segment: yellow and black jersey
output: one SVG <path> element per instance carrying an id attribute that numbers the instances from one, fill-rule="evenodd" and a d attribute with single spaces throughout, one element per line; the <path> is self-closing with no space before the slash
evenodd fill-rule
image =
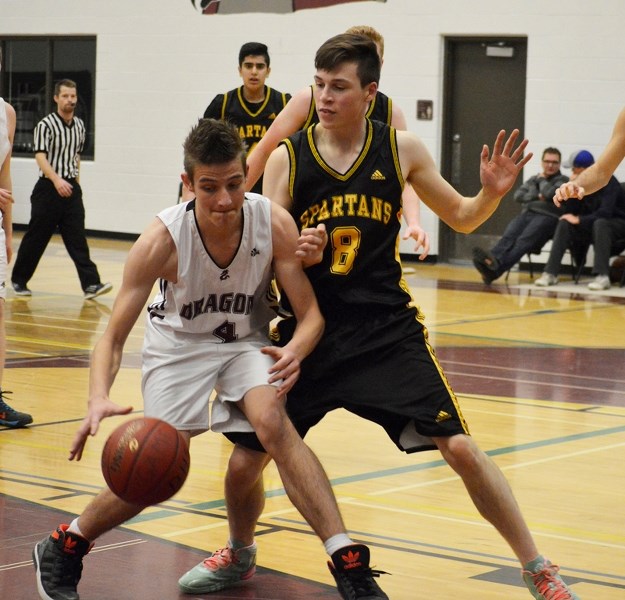
<path id="1" fill-rule="evenodd" d="M 211 118 L 221 120 L 227 120 L 237 126 L 241 137 L 245 142 L 248 154 L 252 152 L 254 148 L 262 138 L 278 114 L 291 98 L 291 94 L 280 92 L 265 85 L 265 97 L 263 101 L 258 103 L 251 103 L 245 100 L 243 93 L 243 85 L 226 93 L 216 95 L 204 113 L 204 118 Z M 262 193 L 262 176 L 251 191 Z"/>
<path id="2" fill-rule="evenodd" d="M 369 106 L 366 117 L 371 120 L 379 121 L 391 126 L 392 114 L 392 100 L 382 92 L 378 91 Z M 314 98 L 311 94 L 311 102 L 308 115 L 306 120 L 301 129 L 306 129 L 311 125 L 319 122 L 315 104 Z"/>
<path id="3" fill-rule="evenodd" d="M 339 173 L 323 161 L 315 145 L 314 134 L 316 126 L 298 132 L 282 142 L 288 149 L 290 160 L 290 193 L 293 200 L 291 212 L 300 229 L 325 224 L 329 239 L 322 262 L 307 270 L 325 317 L 352 310 L 373 311 L 383 308 L 390 309 L 407 306 L 412 299 L 403 280 L 399 252 L 399 238 L 402 209 L 401 197 L 404 183 L 399 162 L 395 129 L 379 122 L 366 120 L 367 135 L 361 153 L 346 173 Z"/>

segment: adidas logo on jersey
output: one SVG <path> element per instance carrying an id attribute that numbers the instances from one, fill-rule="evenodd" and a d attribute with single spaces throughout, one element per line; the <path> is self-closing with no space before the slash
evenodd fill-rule
<path id="1" fill-rule="evenodd" d="M 386 180 L 385 176 L 378 170 L 376 169 L 371 176 L 371 180 L 377 180 L 381 181 Z"/>
<path id="2" fill-rule="evenodd" d="M 437 415 L 436 419 L 435 419 L 437 423 L 448 420 L 452 418 L 450 414 L 443 410 L 441 410 Z"/>

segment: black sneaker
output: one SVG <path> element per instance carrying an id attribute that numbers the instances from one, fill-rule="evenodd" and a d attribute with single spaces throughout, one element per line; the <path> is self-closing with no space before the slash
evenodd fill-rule
<path id="1" fill-rule="evenodd" d="M 31 415 L 17 411 L 10 407 L 4 400 L 4 395 L 13 393 L 9 391 L 4 391 L 0 389 L 0 425 L 12 428 L 20 428 L 32 423 L 33 420 Z"/>
<path id="2" fill-rule="evenodd" d="M 20 284 L 15 282 L 12 282 L 12 286 L 14 291 L 17 296 L 32 296 L 32 293 L 30 289 L 25 285 Z"/>
<path id="3" fill-rule="evenodd" d="M 386 572 L 370 569 L 369 564 L 370 552 L 366 545 L 355 544 L 343 548 L 334 553 L 331 558 L 333 562 L 327 561 L 330 571 L 334 577 L 341 597 L 345 600 L 390 600 L 373 579 Z"/>
<path id="4" fill-rule="evenodd" d="M 89 286 L 84 290 L 84 295 L 85 299 L 92 299 L 108 292 L 112 289 L 112 284 L 109 282 L 105 283 L 94 284 Z"/>
<path id="5" fill-rule="evenodd" d="M 44 600 L 79 600 L 77 586 L 80 580 L 83 566 L 82 559 L 92 547 L 87 540 L 71 532 L 67 532 L 68 525 L 61 525 L 50 536 L 37 544 L 32 553 L 34 565 L 36 569 L 37 586 L 40 598 Z"/>

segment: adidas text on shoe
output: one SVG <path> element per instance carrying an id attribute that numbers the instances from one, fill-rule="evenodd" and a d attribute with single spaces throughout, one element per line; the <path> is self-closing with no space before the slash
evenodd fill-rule
<path id="1" fill-rule="evenodd" d="M 84 290 L 85 299 L 92 299 L 96 297 L 111 291 L 113 285 L 109 282 L 105 283 L 94 284 L 89 286 Z"/>
<path id="2" fill-rule="evenodd" d="M 228 547 L 219 550 L 183 575 L 178 582 L 179 587 L 182 592 L 188 594 L 203 594 L 218 591 L 229 587 L 241 581 L 249 579 L 255 574 L 256 566 L 256 543 L 236 550 Z"/>
<path id="3" fill-rule="evenodd" d="M 558 574 L 559 568 L 557 565 L 553 565 L 549 560 L 542 557 L 539 557 L 526 566 L 522 571 L 523 578 L 529 590 L 536 600 L 580 600 L 578 596 L 573 592 L 569 588 Z"/>
<path id="4" fill-rule="evenodd" d="M 597 291 L 608 290 L 611 286 L 610 278 L 606 275 L 597 275 L 594 280 L 587 284 L 590 290 Z"/>
<path id="5" fill-rule="evenodd" d="M 32 296 L 32 293 L 30 289 L 25 285 L 20 284 L 15 282 L 12 282 L 12 286 L 14 291 L 17 296 L 21 296 L 28 297 Z"/>
<path id="6" fill-rule="evenodd" d="M 82 572 L 82 559 L 92 547 L 87 540 L 71 532 L 67 532 L 68 525 L 61 525 L 50 536 L 37 544 L 32 552 L 33 560 L 36 571 L 37 587 L 40 598 L 44 600 L 79 600 L 77 588 Z"/>
<path id="7" fill-rule="evenodd" d="M 388 596 L 382 591 L 374 579 L 386 572 L 370 569 L 369 564 L 370 554 L 367 545 L 354 544 L 336 551 L 328 562 L 328 566 L 336 582 L 339 593 L 344 600 L 389 600 Z"/>
<path id="8" fill-rule="evenodd" d="M 10 394 L 13 392 L 0 390 L 0 425 L 12 428 L 21 428 L 33 422 L 33 420 L 30 414 L 20 412 L 15 410 L 5 402 L 4 398 L 5 394 Z"/>
<path id="9" fill-rule="evenodd" d="M 545 272 L 535 281 L 535 285 L 541 287 L 547 287 L 555 285 L 558 283 L 558 278 L 550 273 Z"/>

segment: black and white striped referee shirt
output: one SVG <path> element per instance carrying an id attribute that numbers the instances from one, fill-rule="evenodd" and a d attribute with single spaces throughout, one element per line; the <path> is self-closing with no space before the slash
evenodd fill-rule
<path id="1" fill-rule="evenodd" d="M 76 116 L 69 125 L 55 112 L 45 117 L 36 125 L 34 133 L 34 153 L 42 152 L 46 153 L 48 161 L 56 173 L 64 179 L 73 179 L 78 177 L 79 169 L 78 157 L 83 150 L 86 136 L 86 129 L 83 121 Z M 43 173 L 39 170 L 39 176 L 43 177 Z"/>

